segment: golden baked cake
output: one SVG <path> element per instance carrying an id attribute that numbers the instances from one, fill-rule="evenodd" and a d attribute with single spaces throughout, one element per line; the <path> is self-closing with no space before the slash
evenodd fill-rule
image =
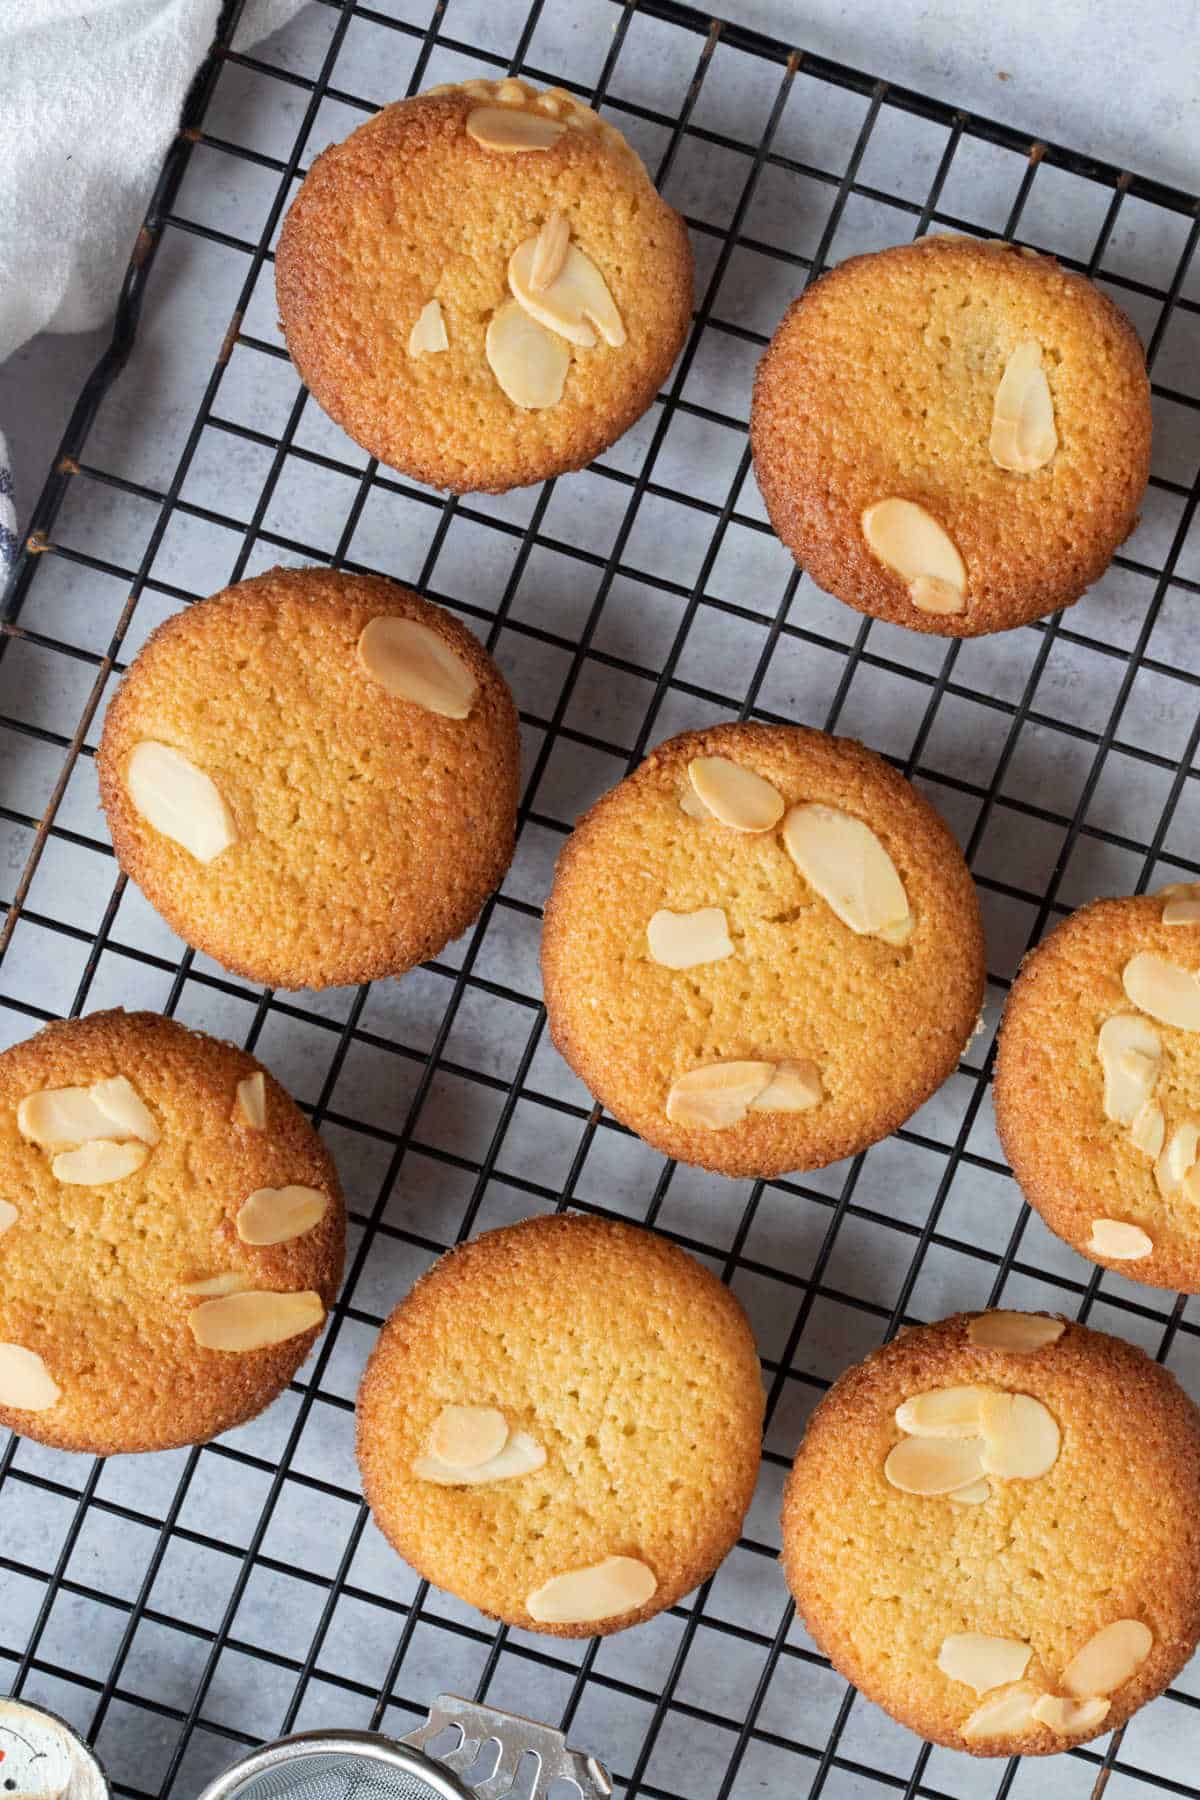
<path id="1" fill-rule="evenodd" d="M 1000 1141 L 1023 1192 L 1053 1232 L 1091 1260 L 1149 1285 L 1200 1293 L 1200 885 L 1175 884 L 1153 895 L 1099 901 L 1074 912 L 1026 957 L 1009 996 L 1000 1033 L 994 1079 L 994 1101 Z"/>
<path id="2" fill-rule="evenodd" d="M 358 1396 L 358 1454 L 365 1493 L 377 1525 L 422 1577 L 511 1626 L 570 1637 L 606 1634 L 639 1622 L 672 1605 L 710 1576 L 737 1540 L 759 1469 L 763 1392 L 752 1333 L 734 1295 L 691 1256 L 650 1232 L 624 1223 L 574 1215 L 550 1215 L 488 1232 L 442 1257 L 392 1313 L 371 1356 Z"/>
<path id="3" fill-rule="evenodd" d="M 952 1072 L 977 1022 L 985 983 L 983 941 L 977 897 L 958 845 L 936 813 L 900 774 L 862 745 L 802 727 L 742 724 L 683 734 L 666 742 L 580 820 L 562 852 L 545 914 L 541 967 L 551 1036 L 563 1057 L 613 1115 L 664 1154 L 732 1176 L 765 1176 L 814 1168 L 859 1151 L 902 1124 Z"/>
<path id="4" fill-rule="evenodd" d="M 278 569 L 236 585 L 171 617 L 148 639 L 109 707 L 98 757 L 101 795 L 119 862 L 179 936 L 238 974 L 279 988 L 319 988 L 399 974 L 436 952 L 470 925 L 508 868 L 514 845 L 519 751 L 516 710 L 500 671 L 475 637 L 449 613 L 384 578 L 307 568 Z"/>
<path id="5" fill-rule="evenodd" d="M 100 1456 L 201 1443 L 250 1419 L 283 1391 L 312 1348 L 341 1279 L 345 1222 L 337 1173 L 317 1134 L 279 1084 L 246 1052 L 155 1014 L 116 1010 L 55 1023 L 0 1055 L 0 1425 L 51 1446 Z"/>
<path id="6" fill-rule="evenodd" d="M 643 164 L 616 129 L 568 93 L 510 78 L 443 87 L 391 105 L 316 159 L 284 221 L 276 256 L 277 303 L 291 358 L 321 407 L 358 443 L 388 465 L 437 488 L 499 492 L 585 466 L 648 409 L 682 346 L 692 315 L 692 259 L 684 222 L 659 196 Z"/>
<path id="7" fill-rule="evenodd" d="M 1130 320 L 1094 285 L 1046 256 L 1005 243 L 938 236 L 849 260 L 816 282 L 787 312 L 758 368 L 750 423 L 756 475 L 775 531 L 817 585 L 864 613 L 920 631 L 967 637 L 1017 626 L 1077 601 L 1134 527 L 1149 472 L 1151 410 L 1144 354 Z"/>
<path id="8" fill-rule="evenodd" d="M 1168 1685 L 1192 1654 L 1200 1634 L 1200 1414 L 1171 1375 L 1139 1349 L 1114 1337 L 1038 1314 L 995 1312 L 954 1317 L 905 1332 L 840 1378 L 812 1416 L 785 1490 L 782 1525 L 784 1571 L 808 1631 L 838 1671 L 901 1723 L 934 1743 L 984 1756 L 1045 1755 L 1115 1729 Z"/>

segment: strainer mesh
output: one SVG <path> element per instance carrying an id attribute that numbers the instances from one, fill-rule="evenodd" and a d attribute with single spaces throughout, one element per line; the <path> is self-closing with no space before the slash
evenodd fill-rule
<path id="1" fill-rule="evenodd" d="M 418 1777 L 373 1758 L 346 1752 L 329 1752 L 297 1757 L 255 1775 L 239 1786 L 230 1800 L 442 1800 L 434 1787 Z"/>

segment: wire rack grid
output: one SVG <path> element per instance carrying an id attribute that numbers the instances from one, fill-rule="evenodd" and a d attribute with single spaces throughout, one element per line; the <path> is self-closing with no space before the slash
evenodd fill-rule
<path id="1" fill-rule="evenodd" d="M 804 1419 L 837 1372 L 907 1322 L 997 1301 L 1067 1310 L 1136 1339 L 1200 1391 L 1198 1307 L 1099 1273 L 1053 1241 L 1021 1203 L 990 1126 L 990 1047 L 999 1007 L 1021 953 L 1081 900 L 1200 871 L 1192 846 L 1200 731 L 1186 625 L 1200 589 L 1197 199 L 664 0 L 378 0 L 377 6 L 322 0 L 258 54 L 237 46 L 238 5 L 226 6 L 215 54 L 197 81 L 135 252 L 109 350 L 78 402 L 13 576 L 0 651 L 0 717 L 8 771 L 0 814 L 9 901 L 0 944 L 0 1007 L 8 1042 L 51 1018 L 118 1003 L 151 1005 L 254 1047 L 306 1105 L 336 1153 L 352 1204 L 345 1287 L 310 1365 L 261 1421 L 193 1451 L 92 1463 L 9 1438 L 0 1455 L 0 1686 L 45 1701 L 86 1731 L 130 1800 L 194 1788 L 247 1745 L 304 1725 L 412 1726 L 436 1691 L 453 1688 L 551 1720 L 612 1764 L 622 1793 L 662 1800 L 901 1794 L 967 1800 L 1048 1782 L 1055 1795 L 1160 1790 L 1200 1800 L 1200 1683 L 1192 1670 L 1123 1732 L 1044 1766 L 977 1762 L 917 1743 L 837 1679 L 795 1619 L 776 1566 L 778 1493 Z M 834 1169 L 768 1184 L 726 1182 L 662 1161 L 600 1112 L 548 1048 L 536 970 L 537 929 L 553 857 L 578 810 L 672 730 L 731 716 L 804 721 L 865 737 L 923 787 L 958 832 L 982 894 L 991 951 L 986 1029 L 940 1094 L 889 1141 Z M 118 875 L 97 817 L 92 757 L 105 698 L 149 629 L 177 606 L 276 561 L 383 569 L 462 613 L 500 659 L 518 695 L 527 757 L 517 860 L 467 938 L 403 982 L 323 995 L 254 990 L 178 943 Z M 740 1293 L 756 1328 L 769 1395 L 762 1482 L 739 1547 L 698 1595 L 638 1631 L 583 1647 L 506 1631 L 415 1579 L 380 1541 L 362 1506 L 350 1448 L 354 1390 L 375 1330 L 412 1278 L 449 1244 L 486 1225 L 563 1206 L 642 1219 L 705 1259 Z M 369 461 L 307 402 L 282 349 L 271 296 L 273 234 L 309 159 L 388 99 L 439 81 L 500 71 L 563 84 L 604 109 L 640 149 L 691 227 L 700 272 L 694 328 L 670 384 L 642 424 L 587 472 L 515 496 L 444 500 Z M 933 229 L 1019 237 L 1094 275 L 1134 316 L 1148 349 L 1157 421 L 1154 473 L 1139 529 L 1079 609 L 999 638 L 947 643 L 862 620 L 815 591 L 772 538 L 749 468 L 745 423 L 753 364 L 788 299 L 832 261 Z"/>

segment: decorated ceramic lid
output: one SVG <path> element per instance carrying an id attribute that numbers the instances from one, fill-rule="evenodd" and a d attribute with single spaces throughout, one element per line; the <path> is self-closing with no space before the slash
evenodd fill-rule
<path id="1" fill-rule="evenodd" d="M 14 1697 L 0 1698 L 0 1798 L 15 1800 L 108 1800 L 110 1790 L 100 1764 L 86 1744 L 71 1727 L 55 1715 Z"/>

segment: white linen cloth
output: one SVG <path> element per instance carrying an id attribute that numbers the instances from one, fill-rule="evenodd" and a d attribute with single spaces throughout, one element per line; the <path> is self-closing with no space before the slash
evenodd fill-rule
<path id="1" fill-rule="evenodd" d="M 220 0 L 0 0 L 0 363 L 38 331 L 73 332 L 95 329 L 109 318 L 150 193 L 176 128 L 189 83 L 212 43 Z M 247 0 L 235 41 L 242 48 L 281 26 L 304 0 Z M 0 577 L 16 552 L 11 471 L 0 418 Z"/>

